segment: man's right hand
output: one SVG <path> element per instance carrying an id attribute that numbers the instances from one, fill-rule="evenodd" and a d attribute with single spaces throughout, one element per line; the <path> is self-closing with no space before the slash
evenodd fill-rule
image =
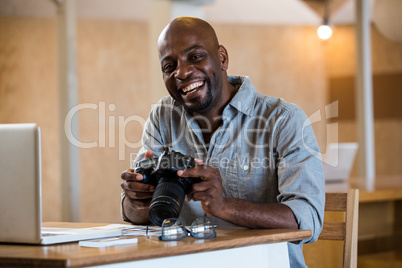
<path id="1" fill-rule="evenodd" d="M 150 222 L 148 214 L 149 212 L 149 208 L 155 187 L 152 185 L 141 183 L 143 179 L 142 175 L 134 172 L 134 169 L 126 169 L 121 175 L 122 179 L 121 186 L 125 195 L 125 198 L 123 202 L 123 208 L 125 216 L 127 217 L 129 221 L 135 224 L 147 224 Z M 153 156 L 152 151 L 147 151 L 144 158 L 152 158 Z"/>

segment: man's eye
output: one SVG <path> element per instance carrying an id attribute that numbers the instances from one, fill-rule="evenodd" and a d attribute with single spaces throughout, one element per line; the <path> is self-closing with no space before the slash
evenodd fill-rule
<path id="1" fill-rule="evenodd" d="M 163 72 L 169 72 L 173 71 L 174 66 L 172 65 L 174 64 L 168 64 L 164 65 L 162 69 L 163 69 Z"/>
<path id="2" fill-rule="evenodd" d="M 202 59 L 203 57 L 204 56 L 200 54 L 196 54 L 194 55 L 193 55 L 190 57 L 192 61 L 198 61 Z"/>

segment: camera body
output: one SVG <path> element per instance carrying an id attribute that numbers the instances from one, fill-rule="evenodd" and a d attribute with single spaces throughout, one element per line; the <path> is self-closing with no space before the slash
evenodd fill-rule
<path id="1" fill-rule="evenodd" d="M 149 210 L 149 216 L 152 223 L 156 225 L 161 226 L 164 219 L 171 218 L 178 218 L 182 207 L 185 196 L 191 188 L 191 184 L 203 181 L 199 178 L 193 178 L 179 177 L 176 171 L 195 167 L 196 163 L 192 157 L 175 151 L 166 149 L 159 158 L 144 159 L 138 162 L 135 167 L 134 172 L 143 175 L 142 183 L 154 185 L 155 189 Z"/>

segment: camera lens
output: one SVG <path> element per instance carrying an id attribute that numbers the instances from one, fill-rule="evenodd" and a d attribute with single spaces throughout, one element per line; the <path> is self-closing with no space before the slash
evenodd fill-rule
<path id="1" fill-rule="evenodd" d="M 158 226 L 161 226 L 164 220 L 168 218 L 178 218 L 180 213 L 183 202 L 184 201 L 185 193 L 183 186 L 176 178 L 169 178 L 161 177 L 159 182 L 155 189 L 151 203 L 149 212 L 149 216 L 152 223 Z"/>

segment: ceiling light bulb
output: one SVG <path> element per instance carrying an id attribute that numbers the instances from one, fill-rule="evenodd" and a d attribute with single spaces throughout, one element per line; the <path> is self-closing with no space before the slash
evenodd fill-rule
<path id="1" fill-rule="evenodd" d="M 332 34 L 332 28 L 327 25 L 322 25 L 318 28 L 317 33 L 320 39 L 326 40 L 330 38 Z"/>

